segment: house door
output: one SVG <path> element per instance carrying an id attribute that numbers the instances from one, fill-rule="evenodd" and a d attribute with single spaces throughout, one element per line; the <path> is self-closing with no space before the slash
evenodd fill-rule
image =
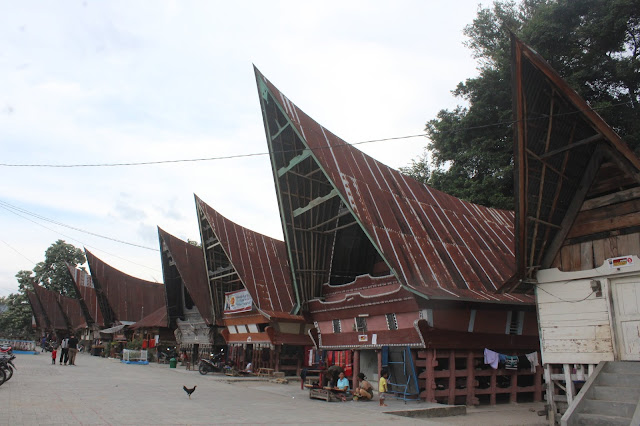
<path id="1" fill-rule="evenodd" d="M 616 340 L 620 360 L 640 360 L 640 276 L 622 278 L 611 281 L 613 296 L 615 320 Z"/>

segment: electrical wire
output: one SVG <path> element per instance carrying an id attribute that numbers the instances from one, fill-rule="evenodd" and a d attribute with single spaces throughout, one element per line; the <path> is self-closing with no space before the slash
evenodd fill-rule
<path id="1" fill-rule="evenodd" d="M 545 302 L 548 303 L 576 303 L 584 301 L 597 292 L 593 291 L 585 297 L 581 299 L 577 300 L 566 300 L 559 297 L 551 293 L 540 286 L 535 287 L 544 292 L 557 299 L 559 300 L 551 302 Z"/>
<path id="2" fill-rule="evenodd" d="M 269 152 L 255 152 L 257 153 L 237 154 L 223 156 L 183 159 L 131 162 L 101 163 L 69 164 L 28 164 L 0 163 L 0 167 L 27 167 L 50 168 L 78 168 L 101 167 L 143 166 L 152 165 L 214 161 L 263 156 L 269 155 Z M 429 137 L 428 133 L 383 138 L 350 143 L 337 144 L 325 147 L 321 147 L 310 149 L 313 151 L 360 145 L 374 143 L 408 139 L 420 137 Z M 550 115 L 544 114 L 538 117 L 526 118 L 526 122 L 541 120 L 546 120 L 552 117 L 556 118 L 571 115 L 577 114 L 588 111 L 596 111 L 631 104 L 631 101 L 628 101 L 596 108 L 583 109 Z M 506 126 L 510 126 L 519 122 L 519 120 L 509 120 L 500 122 L 454 129 L 448 131 L 440 132 L 440 134 L 452 134 L 493 127 Z M 297 152 L 297 149 L 275 151 L 274 153 L 280 153 Z M 316 132 L 315 128 L 308 130 Z"/>
<path id="3" fill-rule="evenodd" d="M 5 241 L 4 240 L 0 240 L 0 241 L 6 245 L 11 249 L 21 256 L 34 265 L 38 264 L 37 263 L 33 261 L 16 249 Z"/>

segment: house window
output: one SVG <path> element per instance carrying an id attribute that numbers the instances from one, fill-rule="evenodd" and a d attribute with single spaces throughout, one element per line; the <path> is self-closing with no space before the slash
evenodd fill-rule
<path id="1" fill-rule="evenodd" d="M 433 327 L 433 310 L 431 309 L 422 309 L 419 313 L 419 318 L 421 319 L 425 319 L 430 327 Z"/>
<path id="2" fill-rule="evenodd" d="M 333 322 L 333 332 L 336 333 L 340 333 L 341 331 L 341 324 L 339 319 L 334 319 Z"/>
<path id="3" fill-rule="evenodd" d="M 386 318 L 389 331 L 390 330 L 397 330 L 398 328 L 397 320 L 396 315 L 395 313 L 388 313 L 390 314 L 386 314 Z"/>
<path id="4" fill-rule="evenodd" d="M 366 317 L 356 317 L 355 319 L 355 323 L 356 331 L 359 332 L 366 332 L 367 330 L 367 326 Z"/>
<path id="5" fill-rule="evenodd" d="M 524 318 L 524 311 L 508 311 L 507 315 L 507 319 L 506 334 L 510 334 L 521 335 L 522 333 Z"/>

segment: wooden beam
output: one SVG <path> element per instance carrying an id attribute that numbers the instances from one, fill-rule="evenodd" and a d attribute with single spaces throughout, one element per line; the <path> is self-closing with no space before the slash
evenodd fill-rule
<path id="1" fill-rule="evenodd" d="M 310 149 L 304 149 L 302 153 L 297 156 L 292 158 L 287 166 L 281 168 L 277 171 L 278 177 L 282 177 L 286 173 L 301 162 L 305 160 L 306 158 L 310 157 L 312 153 Z"/>
<path id="2" fill-rule="evenodd" d="M 300 230 L 307 231 L 311 231 L 316 229 L 327 224 L 337 220 L 342 217 L 351 213 L 348 209 L 346 209 L 342 212 L 328 220 L 324 221 L 319 224 L 318 224 L 306 229 L 302 229 Z"/>
<path id="3" fill-rule="evenodd" d="M 321 204 L 337 196 L 338 196 L 338 192 L 335 188 L 326 195 L 315 199 L 310 202 L 306 206 L 297 208 L 293 212 L 293 216 L 296 217 Z"/>
<path id="4" fill-rule="evenodd" d="M 342 225 L 332 229 L 324 231 L 321 232 L 324 233 L 330 233 L 346 228 L 358 223 L 357 221 L 354 221 L 347 224 L 343 225 Z"/>
<path id="5" fill-rule="evenodd" d="M 619 152 L 615 151 L 608 145 L 606 145 L 604 151 L 605 157 L 609 159 L 625 173 L 633 177 L 636 182 L 640 184 L 640 172 L 630 163 Z"/>
<path id="6" fill-rule="evenodd" d="M 574 143 L 569 144 L 565 146 L 545 153 L 539 156 L 541 159 L 545 159 L 554 156 L 563 152 L 574 148 L 601 140 L 604 137 L 600 134 L 597 134 L 590 137 L 581 140 Z"/>
<path id="7" fill-rule="evenodd" d="M 550 266 L 560 249 L 571 228 L 584 201 L 584 199 L 596 175 L 603 158 L 602 148 L 598 147 L 593 154 L 586 168 L 579 186 L 572 199 L 561 223 L 561 228 L 547 247 L 543 258 L 541 264 L 542 269 L 546 269 Z"/>
<path id="8" fill-rule="evenodd" d="M 543 164 L 543 166 L 550 169 L 552 171 L 562 178 L 569 181 L 569 177 L 554 167 L 549 164 L 539 156 L 533 152 L 528 149 L 526 149 L 527 154 L 529 155 L 538 161 Z M 544 176 L 544 168 L 543 169 L 543 178 Z"/>
<path id="9" fill-rule="evenodd" d="M 286 129 L 290 126 L 290 122 L 288 120 L 287 123 L 283 126 L 279 128 L 277 132 L 273 135 L 271 135 L 271 138 L 272 140 L 276 138 Z"/>
<path id="10" fill-rule="evenodd" d="M 529 216 L 527 219 L 531 221 L 532 221 L 543 224 L 547 226 L 553 227 L 558 229 L 562 228 L 560 227 L 562 226 L 555 224 L 533 217 Z"/>
<path id="11" fill-rule="evenodd" d="M 581 208 L 581 211 L 591 210 L 594 209 L 609 205 L 628 201 L 640 197 L 640 187 L 636 187 L 630 189 L 611 194 L 596 198 L 591 199 L 584 202 Z"/>

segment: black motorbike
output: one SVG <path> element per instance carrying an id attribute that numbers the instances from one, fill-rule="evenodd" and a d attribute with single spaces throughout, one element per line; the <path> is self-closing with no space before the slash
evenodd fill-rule
<path id="1" fill-rule="evenodd" d="M 0 354 L 0 385 L 1 385 L 12 378 L 14 370 L 18 370 L 13 363 L 13 361 L 16 357 L 16 355 L 3 353 L 4 354 Z"/>
<path id="2" fill-rule="evenodd" d="M 210 372 L 222 372 L 224 364 L 223 362 L 224 354 L 221 350 L 221 352 L 217 354 L 210 354 L 209 359 L 201 358 L 199 364 L 199 370 L 200 374 L 205 375 Z"/>

